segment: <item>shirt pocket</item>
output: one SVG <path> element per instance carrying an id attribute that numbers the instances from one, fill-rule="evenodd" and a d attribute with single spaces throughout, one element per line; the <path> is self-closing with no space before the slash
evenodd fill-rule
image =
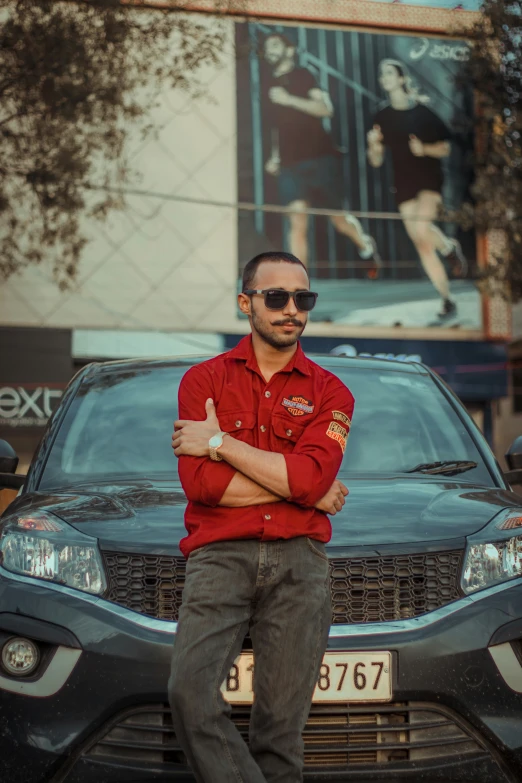
<path id="1" fill-rule="evenodd" d="M 292 452 L 297 441 L 300 437 L 305 429 L 305 425 L 297 423 L 286 417 L 277 416 L 273 416 L 272 421 L 272 432 L 274 437 L 275 445 L 277 445 L 277 451 L 284 452 Z"/>
<path id="2" fill-rule="evenodd" d="M 251 411 L 236 411 L 224 413 L 219 413 L 218 418 L 222 431 L 229 433 L 236 439 L 254 445 L 254 429 L 256 425 L 256 415 Z"/>

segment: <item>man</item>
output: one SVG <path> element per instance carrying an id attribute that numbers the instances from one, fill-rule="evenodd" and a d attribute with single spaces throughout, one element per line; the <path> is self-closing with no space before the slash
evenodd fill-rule
<path id="1" fill-rule="evenodd" d="M 316 79 L 308 69 L 296 66 L 294 46 L 282 35 L 274 34 L 267 37 L 264 44 L 264 58 L 272 68 L 272 79 L 269 85 L 268 98 L 272 105 L 269 115 L 272 145 L 271 155 L 265 166 L 267 172 L 278 177 L 279 198 L 282 204 L 291 207 L 289 243 L 292 252 L 308 266 L 308 215 L 305 210 L 309 207 L 337 210 L 343 209 L 344 187 L 340 154 L 331 136 L 323 127 L 323 118 L 333 117 L 333 108 L 329 95 L 317 85 Z M 368 265 L 368 277 L 377 278 L 381 264 L 375 241 L 365 232 L 356 217 L 347 213 L 342 215 L 332 215 L 330 219 L 336 230 L 351 239 L 356 246 L 360 256 Z"/>
<path id="2" fill-rule="evenodd" d="M 249 317 L 252 333 L 230 351 L 188 370 L 179 389 L 179 414 L 172 440 L 182 483 L 189 501 L 186 513 L 187 536 L 180 545 L 188 559 L 185 584 L 168 689 L 176 734 L 199 783 L 301 783 L 303 763 L 303 733 L 327 640 L 331 618 L 328 560 L 324 545 L 332 535 L 328 516 L 342 510 L 348 490 L 335 478 L 341 463 L 354 407 L 353 396 L 340 380 L 305 357 L 298 341 L 317 296 L 310 291 L 306 269 L 295 256 L 281 252 L 258 255 L 246 265 L 238 307 Z M 254 703 L 250 717 L 250 750 L 229 718 L 230 710 L 219 691 L 249 631 L 255 658 Z"/>

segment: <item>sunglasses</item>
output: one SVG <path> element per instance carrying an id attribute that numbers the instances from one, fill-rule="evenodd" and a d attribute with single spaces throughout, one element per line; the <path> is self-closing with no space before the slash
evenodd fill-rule
<path id="1" fill-rule="evenodd" d="M 266 308 L 270 310 L 279 311 L 285 308 L 292 296 L 296 307 L 299 311 L 307 312 L 312 310 L 315 306 L 318 294 L 314 292 L 306 290 L 291 292 L 285 290 L 275 289 L 266 289 L 262 290 L 256 289 L 246 289 L 243 293 L 249 296 L 257 294 L 264 296 L 264 303 Z"/>

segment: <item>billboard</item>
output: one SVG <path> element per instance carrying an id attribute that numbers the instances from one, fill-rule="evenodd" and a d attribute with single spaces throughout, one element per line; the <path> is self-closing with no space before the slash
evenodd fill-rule
<path id="1" fill-rule="evenodd" d="M 238 212 L 239 281 L 244 261 L 264 248 L 283 249 L 300 257 L 306 264 L 319 299 L 312 320 L 357 327 L 396 327 L 482 330 L 482 300 L 474 282 L 478 266 L 476 234 L 439 219 L 441 207 L 454 210 L 470 199 L 473 141 L 473 94 L 461 75 L 470 52 L 466 41 L 300 25 L 296 26 L 255 23 L 236 23 L 238 202 L 253 205 Z"/>

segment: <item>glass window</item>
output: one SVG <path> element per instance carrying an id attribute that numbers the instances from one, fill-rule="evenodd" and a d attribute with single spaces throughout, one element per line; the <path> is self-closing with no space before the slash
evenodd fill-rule
<path id="1" fill-rule="evenodd" d="M 131 478 L 152 477 L 177 478 L 176 460 L 171 447 L 173 424 L 177 417 L 177 395 L 180 380 L 188 367 L 143 366 L 132 370 L 105 369 L 84 381 L 70 407 L 49 456 L 40 487 L 73 485 L 72 484 L 122 476 Z"/>
<path id="2" fill-rule="evenodd" d="M 171 448 L 172 427 L 177 415 L 177 394 L 179 383 L 188 366 L 153 366 L 130 369 L 107 368 L 85 381 L 71 404 L 47 462 L 40 488 L 69 486 L 78 483 L 118 477 L 140 478 L 144 477 L 177 478 L 176 461 Z M 406 371 L 334 366 L 334 371 L 351 390 L 356 400 L 354 419 L 339 477 L 357 474 L 390 474 L 409 470 L 420 463 L 448 460 L 471 460 L 478 463 L 478 467 L 457 476 L 458 480 L 476 481 L 490 485 L 494 483 L 467 428 L 450 403 L 429 376 Z"/>
<path id="3" fill-rule="evenodd" d="M 356 400 L 353 423 L 345 451 L 340 477 L 358 473 L 386 473 L 407 471 L 422 463 L 450 460 L 468 460 L 478 462 L 478 467 L 458 475 L 458 480 L 478 481 L 493 486 L 493 481 L 471 436 L 469 430 L 444 394 L 428 375 L 394 370 L 387 371 L 367 369 L 339 370 L 335 372 L 351 390 Z"/>

